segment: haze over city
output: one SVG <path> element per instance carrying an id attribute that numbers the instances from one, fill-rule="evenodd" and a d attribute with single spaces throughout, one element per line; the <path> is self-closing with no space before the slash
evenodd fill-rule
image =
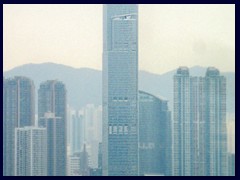
<path id="1" fill-rule="evenodd" d="M 136 4 L 68 5 L 11 5 L 3 5 L 3 47 L 3 136 L 3 176 L 235 176 L 235 5 L 141 5 Z"/>
<path id="2" fill-rule="evenodd" d="M 235 5 L 170 5 L 162 4 L 154 5 L 139 5 L 139 69 L 154 73 L 161 74 L 183 65 L 190 67 L 197 65 L 205 67 L 210 66 L 214 66 L 223 72 L 229 71 L 235 72 Z M 3 6 L 3 48 L 4 52 L 3 61 L 3 70 L 6 71 L 21 65 L 31 63 L 39 63 L 50 62 L 67 65 L 77 68 L 85 67 L 102 70 L 102 5 L 90 5 L 86 4 L 68 5 L 17 5 L 9 4 Z"/>

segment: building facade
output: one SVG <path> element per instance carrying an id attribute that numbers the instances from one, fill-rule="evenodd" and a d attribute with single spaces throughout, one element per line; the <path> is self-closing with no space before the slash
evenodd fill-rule
<path id="1" fill-rule="evenodd" d="M 206 143 L 207 141 L 206 150 L 206 154 L 207 158 L 206 165 L 206 171 L 207 175 L 214 176 L 227 176 L 227 138 L 226 115 L 226 78 L 220 75 L 220 72 L 216 68 L 210 67 L 207 70 L 205 77 L 205 107 L 206 129 Z"/>
<path id="2" fill-rule="evenodd" d="M 231 153 L 228 153 L 228 176 L 235 176 L 235 154 Z"/>
<path id="3" fill-rule="evenodd" d="M 4 79 L 3 86 L 3 176 L 14 176 L 14 168 L 15 162 L 14 164 L 15 155 L 14 151 L 15 147 L 15 128 L 19 127 L 30 126 L 34 126 L 34 115 L 35 99 L 34 95 L 35 88 L 32 80 L 25 77 L 13 77 L 15 78 Z"/>
<path id="4" fill-rule="evenodd" d="M 83 133 L 84 129 L 83 124 L 83 115 L 81 115 L 78 111 L 74 111 L 71 115 L 70 119 L 70 131 L 69 133 L 70 137 L 70 141 L 71 155 L 75 154 L 76 153 L 80 153 L 83 145 L 83 137 L 84 139 Z"/>
<path id="5" fill-rule="evenodd" d="M 173 130 L 173 155 L 172 153 L 173 161 L 173 167 L 172 171 L 173 175 L 178 176 L 227 176 L 227 143 L 226 120 L 226 78 L 220 75 L 219 71 L 215 67 L 210 67 L 207 69 L 205 77 L 190 77 L 188 68 L 184 67 L 180 67 L 174 77 L 174 107 Z"/>
<path id="6" fill-rule="evenodd" d="M 138 95 L 138 6 L 134 4 L 113 4 L 109 5 L 103 5 L 103 175 L 116 176 L 138 175 Z"/>
<path id="7" fill-rule="evenodd" d="M 86 144 L 84 144 L 83 149 L 83 150 L 80 154 L 80 167 L 81 175 L 84 176 L 89 176 L 90 174 L 89 160 L 89 156 L 87 151 L 86 150 Z"/>
<path id="8" fill-rule="evenodd" d="M 61 81 L 51 80 L 52 81 L 47 81 L 40 84 L 40 87 L 38 91 L 38 127 L 47 127 L 48 145 L 53 147 L 57 149 L 52 149 L 48 147 L 48 153 L 56 153 L 54 156 L 48 155 L 54 162 L 50 165 L 48 165 L 48 175 L 57 176 L 65 176 L 67 173 L 67 127 L 66 118 L 67 120 L 67 111 L 66 104 L 67 98 L 65 85 Z M 49 168 L 52 166 L 53 168 Z"/>
<path id="9" fill-rule="evenodd" d="M 78 153 L 72 153 L 74 154 L 70 155 L 69 160 L 69 172 L 68 176 L 79 176 L 81 175 L 80 164 L 80 152 L 76 152 Z"/>
<path id="10" fill-rule="evenodd" d="M 60 117 L 56 117 L 54 113 L 45 113 L 44 117 L 43 117 L 39 119 L 39 123 L 44 125 L 45 126 L 41 125 L 39 126 L 42 127 L 46 128 L 47 134 L 47 175 L 50 176 L 65 176 L 66 163 L 65 156 L 65 146 L 64 148 L 65 139 L 63 138 L 62 129 L 63 119 Z"/>
<path id="11" fill-rule="evenodd" d="M 167 101 L 145 92 L 139 90 L 139 175 L 143 176 L 149 174 L 159 174 L 167 176 L 171 175 L 171 115 L 168 109 Z"/>
<path id="12" fill-rule="evenodd" d="M 174 176 L 190 176 L 191 174 L 191 150 L 192 146 L 190 138 L 191 138 L 190 115 L 190 80 L 188 68 L 182 67 L 177 70 L 176 76 L 175 74 L 174 79 L 174 102 L 173 125 L 173 163 L 172 161 L 173 168 L 173 172 L 172 172 Z"/>
<path id="13" fill-rule="evenodd" d="M 196 176 L 201 176 L 206 174 L 206 163 L 205 159 L 206 155 L 206 146 L 205 148 L 206 140 L 206 130 L 205 109 L 205 95 L 204 82 L 204 78 L 202 77 L 190 77 L 190 89 L 189 87 L 190 95 L 190 125 L 191 129 L 190 133 L 191 135 L 190 139 L 191 147 L 191 175 Z"/>
<path id="14" fill-rule="evenodd" d="M 15 176 L 46 176 L 47 174 L 47 135 L 46 128 L 41 128 L 26 126 L 19 128 L 15 128 Z"/>
<path id="15" fill-rule="evenodd" d="M 98 166 L 98 146 L 99 142 L 102 142 L 102 107 L 100 106 L 96 106 L 93 104 L 87 104 L 83 109 L 83 122 L 84 126 L 83 130 L 84 134 L 84 141 L 86 145 L 86 149 L 89 155 L 89 167 L 93 169 L 96 169 Z"/>

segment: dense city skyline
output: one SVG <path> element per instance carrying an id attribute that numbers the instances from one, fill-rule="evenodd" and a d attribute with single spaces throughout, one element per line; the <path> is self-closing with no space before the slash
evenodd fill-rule
<path id="1" fill-rule="evenodd" d="M 235 12 L 234 5 L 169 5 L 165 4 L 155 5 L 146 5 L 139 5 L 140 18 L 139 23 L 139 69 L 155 73 L 161 74 L 182 65 L 190 67 L 196 65 L 205 66 L 214 66 L 222 72 L 231 71 L 235 72 Z M 4 53 L 3 64 L 3 70 L 6 71 L 23 64 L 32 63 L 54 62 L 77 68 L 85 67 L 102 70 L 101 60 L 102 56 L 102 5 L 3 5 L 4 20 L 3 37 L 4 41 L 3 46 Z M 225 59 L 228 59 L 228 63 L 225 63 Z M 152 63 L 148 62 L 150 58 Z M 12 53 L 13 49 L 15 53 Z"/>
<path id="2" fill-rule="evenodd" d="M 234 68 L 235 47 L 233 38 L 235 34 L 232 23 L 234 6 L 227 5 L 163 5 L 159 6 L 131 4 L 105 4 L 103 5 L 92 5 L 92 9 L 102 7 L 101 25 L 94 29 L 88 29 L 90 36 L 85 36 L 81 47 L 78 38 L 74 39 L 74 49 L 66 42 L 73 42 L 70 36 L 59 29 L 58 33 L 52 34 L 58 23 L 75 31 L 81 36 L 83 32 L 78 31 L 77 26 L 85 24 L 89 25 L 91 21 L 87 21 L 89 12 L 91 18 L 95 19 L 96 12 L 88 9 L 91 5 L 81 5 L 75 7 L 71 5 L 25 5 L 12 13 L 15 18 L 18 13 L 27 15 L 31 10 L 41 9 L 41 18 L 36 14 L 24 18 L 12 24 L 17 29 L 18 24 L 23 24 L 25 20 L 39 20 L 17 31 L 17 37 L 8 38 L 4 37 L 6 45 L 13 40 L 33 46 L 35 51 L 28 50 L 30 58 L 48 56 L 50 51 L 68 59 L 68 54 L 73 52 L 73 64 L 84 48 L 91 52 L 91 58 L 97 57 L 96 49 L 92 46 L 93 36 L 99 36 L 91 33 L 101 27 L 101 56 L 102 72 L 91 69 L 75 69 L 58 64 L 63 63 L 60 59 L 57 65 L 52 62 L 41 65 L 34 65 L 30 64 L 8 74 L 4 71 L 3 84 L 3 176 L 10 176 L 192 176 L 235 176 L 235 72 L 223 72 L 222 69 Z M 53 6 L 56 11 L 67 13 L 69 7 L 82 8 L 81 13 L 75 15 L 73 21 L 64 16 L 65 24 L 59 21 L 61 15 L 52 19 L 48 15 L 47 27 L 40 23 L 45 11 L 52 10 Z M 165 24 L 166 20 L 156 22 L 153 17 L 157 18 L 159 14 L 153 14 L 160 7 L 167 9 L 161 9 L 161 15 L 167 17 L 170 24 Z M 222 18 L 215 25 L 217 12 L 222 8 L 232 13 L 223 14 Z M 143 39 L 139 33 L 144 33 L 151 45 L 144 41 L 142 50 L 139 44 Z M 171 71 L 161 75 L 156 75 L 154 70 L 163 71 L 172 66 Z M 6 57 L 15 58 L 9 54 L 9 46 L 5 46 L 4 50 Z M 16 47 L 14 55 L 22 51 L 21 59 L 24 55 L 23 49 Z M 20 7 L 16 5 L 5 5 L 5 10 Z M 91 65 L 95 65 L 90 57 L 83 53 L 83 57 L 89 60 Z M 150 68 L 151 73 L 140 71 L 141 67 Z M 149 13 L 143 12 L 139 7 L 149 7 Z M 140 21 L 148 20 L 148 24 L 143 28 Z M 145 63 L 139 61 L 141 56 L 148 59 Z M 34 37 L 34 33 L 42 40 L 43 44 Z M 63 47 L 69 46 L 62 51 L 55 43 Z M 53 48 L 44 46 L 45 50 L 40 47 L 45 43 Z M 229 27 L 223 26 L 224 22 L 229 22 Z M 71 23 L 75 24 L 75 29 L 70 28 Z M 225 33 L 230 30 L 227 36 L 220 36 Z M 157 63 L 156 57 L 163 60 Z M 151 25 L 155 27 L 161 24 L 156 30 Z M 43 33 L 37 33 L 41 28 Z M 199 67 L 201 61 L 204 67 Z M 84 19 L 80 14 L 84 12 Z M 4 30 L 10 28 L 5 26 Z M 89 78 L 93 72 L 94 76 Z M 46 41 L 47 36 L 51 37 Z"/>
<path id="3" fill-rule="evenodd" d="M 205 94 L 204 96 L 209 97 L 210 103 L 209 103 L 219 108 L 213 113 L 217 115 L 215 116 L 210 115 L 208 118 L 208 114 L 213 114 L 208 112 L 205 117 L 204 113 L 200 116 L 203 122 L 208 119 L 215 123 L 213 124 L 211 123 L 210 129 L 207 129 L 203 126 L 192 135 L 191 143 L 201 141 L 202 146 L 200 146 L 195 143 L 191 145 L 191 153 L 194 153 L 190 156 L 193 158 L 197 154 L 195 154 L 198 147 L 206 147 L 205 142 L 207 145 L 209 138 L 214 144 L 219 142 L 217 140 L 215 143 L 214 137 L 220 137 L 219 134 L 223 133 L 221 142 L 223 143 L 218 145 L 222 146 L 221 151 L 225 151 L 225 155 L 219 157 L 225 157 L 225 161 L 222 160 L 212 161 L 210 157 L 211 162 L 207 162 L 208 158 L 205 160 L 199 157 L 203 164 L 207 164 L 211 167 L 212 166 L 211 170 L 208 175 L 220 175 L 219 173 L 227 175 L 234 175 L 235 152 L 231 152 L 231 149 L 226 149 L 227 143 L 233 143 L 235 134 L 232 134 L 231 130 L 226 131 L 226 126 L 232 125 L 233 121 L 229 121 L 229 118 L 225 123 L 226 117 L 226 111 L 218 111 L 226 108 L 226 104 L 225 98 L 226 94 L 225 81 L 225 76 L 220 76 L 219 71 L 215 68 L 211 67 L 206 70 L 206 77 L 186 77 L 185 83 L 185 89 L 189 88 L 189 83 L 186 79 L 190 78 L 191 90 L 190 94 L 187 93 L 184 95 L 188 96 L 191 94 L 190 102 L 195 104 L 191 110 L 190 118 L 193 124 L 198 124 L 198 117 L 194 115 L 201 113 L 201 106 L 206 107 L 205 111 L 212 111 L 211 108 L 208 108 L 208 103 L 204 106 L 198 103 L 202 101 L 201 97 Z M 81 131 L 79 135 L 70 137 L 71 138 L 84 139 L 84 141 L 80 141 L 80 145 L 76 152 L 72 151 L 74 146 L 71 142 L 68 146 L 68 158 L 67 175 L 85 175 L 89 176 L 101 175 L 102 168 L 101 161 L 98 157 L 98 161 L 95 160 L 97 155 L 102 157 L 102 155 L 96 153 L 100 151 L 96 149 L 102 147 L 98 144 L 102 142 L 99 135 L 95 137 L 95 133 L 98 134 L 98 131 L 101 131 L 101 122 L 102 120 L 101 115 L 102 107 L 99 107 L 92 104 L 88 104 L 85 108 L 75 111 L 70 107 L 68 107 L 68 122 L 73 125 L 71 122 L 76 120 L 74 116 L 70 116 L 76 113 L 84 118 L 83 119 L 84 128 L 74 128 L 70 125 L 69 133 L 74 133 Z M 140 149 L 142 153 L 139 154 L 141 158 L 140 167 L 144 167 L 148 162 L 153 168 L 157 167 L 155 163 L 158 163 L 158 161 L 151 161 L 155 164 L 151 164 L 150 159 L 155 160 L 160 159 L 158 160 L 164 161 L 168 160 L 169 155 L 163 152 L 168 150 L 168 145 L 164 146 L 160 145 L 159 147 L 164 147 L 164 149 L 155 149 L 153 152 L 154 147 L 158 147 L 154 141 L 154 138 L 162 137 L 161 143 L 164 143 L 163 138 L 166 140 L 171 137 L 171 131 L 173 130 L 168 129 L 167 121 L 168 118 L 167 101 L 143 91 L 139 91 L 139 96 L 140 100 L 139 105 L 140 106 L 139 113 L 139 124 L 144 123 L 139 127 L 139 131 L 141 135 L 139 140 L 140 144 Z M 44 169 L 37 171 L 35 169 L 44 167 L 44 162 L 47 160 L 43 153 L 35 154 L 31 152 L 36 148 L 43 148 L 42 143 L 46 143 L 44 139 L 41 134 L 36 134 L 34 135 L 28 134 L 29 130 L 32 129 L 37 128 L 36 123 L 35 126 L 30 127 L 24 125 L 23 128 L 15 128 L 15 132 L 22 131 L 24 134 L 14 137 L 17 144 L 15 147 L 16 158 L 20 164 L 15 168 L 18 168 L 15 175 L 25 175 L 29 174 L 32 175 L 36 174 L 43 175 L 44 173 Z M 8 86 L 15 80 L 22 80 L 22 87 L 13 86 L 15 93 L 23 92 L 22 94 L 26 96 L 19 97 L 23 102 L 29 98 L 35 99 L 36 95 L 31 96 L 29 89 L 29 82 L 34 88 L 34 82 L 27 78 L 23 77 L 17 77 L 13 78 L 4 79 L 5 88 L 4 93 L 11 92 Z M 170 169 L 171 164 L 164 166 L 160 169 L 146 169 L 145 173 L 139 175 L 163 175 L 162 173 L 163 171 L 166 176 Z M 4 96 L 4 103 L 5 107 L 14 106 L 17 101 L 5 101 L 11 97 L 10 93 Z M 193 176 L 196 172 L 201 174 L 206 172 L 206 169 L 202 171 L 198 171 L 198 162 L 191 159 L 192 168 L 196 167 L 195 172 L 193 168 L 192 170 Z M 36 161 L 28 161 L 30 156 L 34 159 L 38 159 L 38 163 L 34 165 L 35 168 L 29 169 L 29 163 L 25 164 L 25 162 L 29 162 L 36 163 Z M 206 131 L 206 130 L 213 134 L 210 139 L 208 135 L 204 137 L 202 136 L 199 140 L 199 131 Z M 219 126 L 217 121 L 224 124 L 223 131 L 216 131 L 213 129 L 220 129 L 213 126 Z M 20 104 L 19 108 L 22 115 L 27 115 L 23 107 L 25 107 L 24 104 Z M 224 172 L 215 169 L 220 161 L 222 165 L 219 167 L 224 167 Z M 80 162 L 84 164 L 80 166 L 86 170 L 83 171 L 79 171 L 79 164 L 75 164 Z M 158 127 L 158 123 L 161 123 L 161 126 L 166 126 L 164 130 Z M 4 114 L 9 114 L 9 109 L 4 109 Z M 156 129 L 152 131 L 149 131 L 154 124 Z M 41 83 L 41 85 L 46 84 L 46 82 L 55 82 L 53 81 L 46 81 Z M 9 122 L 6 115 L 5 118 L 4 123 Z M 185 67 L 181 67 L 178 69 L 189 70 Z M 23 151 L 18 149 L 26 147 L 28 148 Z M 183 99 L 181 103 L 183 107 L 185 102 Z M 228 160 L 226 162 L 226 151 L 227 151 Z M 191 98 L 198 99 L 197 101 L 192 101 Z M 34 113 L 34 107 L 29 111 Z M 196 127 L 198 126 L 192 125 L 191 130 Z M 34 143 L 34 146 L 28 146 L 29 142 L 30 144 Z M 59 101 L 61 99 L 60 96 L 55 100 Z M 89 136 L 88 131 L 90 134 L 94 133 L 94 136 Z M 214 158 L 218 157 L 214 152 L 210 154 L 215 154 Z M 215 86 L 214 83 L 222 85 L 220 86 Z M 35 136 L 36 136 L 35 140 L 30 140 Z M 159 157 L 157 151 L 161 152 Z M 190 116 L 187 112 L 185 116 Z M 48 147 L 53 143 L 48 143 Z M 177 132 L 175 130 L 172 135 L 173 135 Z M 203 86 L 208 88 L 204 90 Z M 56 103 L 60 105 L 65 103 Z M 112 133 L 114 132 L 114 129 L 111 129 Z M 14 131 L 8 131 L 8 134 Z M 220 102 L 220 104 L 216 104 L 216 102 Z M 50 130 L 49 133 L 55 131 Z M 141 141 L 141 137 L 145 137 Z M 202 168 L 206 168 L 206 166 L 202 166 Z M 210 87 L 208 83 L 212 84 Z M 218 101 L 211 101 L 215 99 Z M 150 129 L 146 130 L 148 126 Z M 158 113 L 161 108 L 160 114 Z M 205 134 L 207 133 L 202 133 L 203 136 Z M 175 72 L 177 74 L 179 70 Z M 27 84 L 23 82 L 25 80 Z M 186 92 L 190 92 L 187 89 Z M 216 146 L 212 146 L 211 149 Z M 48 136 L 48 142 L 49 140 L 49 135 Z M 216 92 L 214 94 L 211 92 Z M 187 135 L 189 133 L 186 131 Z M 66 128 L 68 129 L 69 125 Z M 172 119 L 176 119 L 175 117 Z M 147 121 L 144 119 L 148 119 Z M 119 130 L 115 132 L 119 132 Z M 85 159 L 84 161 L 81 159 Z M 83 146 L 85 149 L 84 151 Z"/>

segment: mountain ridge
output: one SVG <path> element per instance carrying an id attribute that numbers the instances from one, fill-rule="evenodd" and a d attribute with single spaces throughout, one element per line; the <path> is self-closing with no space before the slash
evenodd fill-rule
<path id="1" fill-rule="evenodd" d="M 103 71 L 89 68 L 76 68 L 60 64 L 50 63 L 46 63 L 36 64 L 32 63 L 16 67 L 8 71 L 3 72 L 3 74 L 6 78 L 16 76 L 24 76 L 28 77 L 33 80 L 35 85 L 36 95 L 37 95 L 37 91 L 41 82 L 43 82 L 47 80 L 56 79 L 65 83 L 68 93 L 68 101 L 69 105 L 75 109 L 79 109 L 87 104 L 101 105 L 102 101 L 102 72 Z M 145 91 L 154 95 L 162 97 L 168 100 L 171 112 L 173 108 L 173 102 L 172 104 L 173 96 L 173 76 L 177 70 L 175 69 L 162 74 L 157 74 L 142 70 L 139 71 L 139 90 Z M 231 113 L 235 113 L 235 72 L 221 72 L 221 74 L 225 76 L 227 80 L 227 111 Z M 194 66 L 189 69 L 191 76 L 205 76 L 206 67 Z"/>

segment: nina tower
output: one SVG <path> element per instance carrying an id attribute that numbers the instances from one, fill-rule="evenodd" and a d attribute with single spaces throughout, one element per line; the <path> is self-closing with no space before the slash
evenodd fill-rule
<path id="1" fill-rule="evenodd" d="M 116 176 L 121 176 L 138 175 L 138 6 L 133 4 L 112 4 L 112 5 L 103 5 L 103 175 Z"/>

